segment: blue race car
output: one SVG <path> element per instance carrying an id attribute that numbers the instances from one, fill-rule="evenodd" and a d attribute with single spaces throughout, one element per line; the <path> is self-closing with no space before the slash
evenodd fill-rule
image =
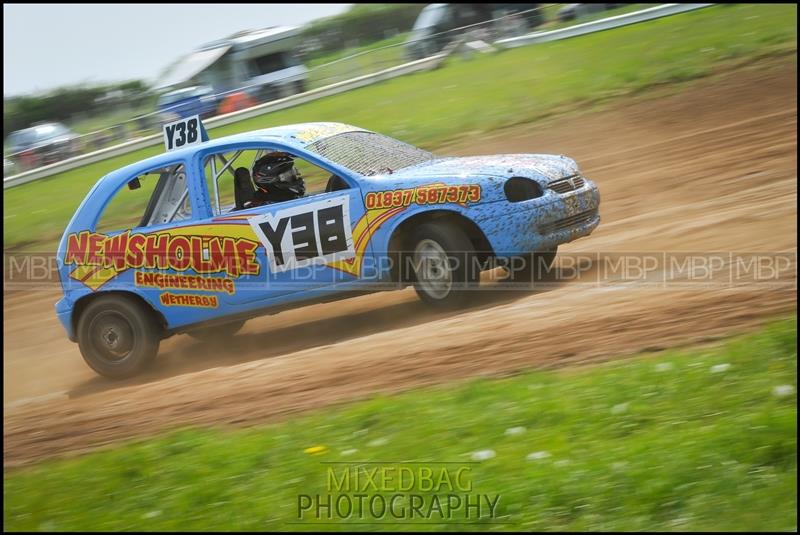
<path id="1" fill-rule="evenodd" d="M 575 162 L 564 156 L 524 154 L 469 157 L 441 157 L 389 137 L 349 125 L 334 123 L 309 123 L 272 128 L 206 141 L 197 134 L 197 120 L 166 132 L 168 152 L 113 171 L 99 180 L 74 214 L 59 244 L 58 261 L 64 296 L 56 305 L 57 316 L 89 365 L 104 377 L 121 378 L 137 374 L 156 356 L 161 339 L 182 332 L 202 340 L 220 342 L 235 334 L 249 318 L 315 302 L 335 300 L 365 292 L 414 286 L 421 299 L 437 308 L 466 305 L 479 283 L 480 271 L 505 263 L 510 282 L 530 286 L 552 265 L 558 245 L 589 235 L 599 223 L 599 194 L 595 185 L 581 174 Z M 274 167 L 267 160 L 294 170 L 275 174 L 276 185 L 288 177 L 303 177 L 294 197 L 258 202 L 263 177 Z"/>

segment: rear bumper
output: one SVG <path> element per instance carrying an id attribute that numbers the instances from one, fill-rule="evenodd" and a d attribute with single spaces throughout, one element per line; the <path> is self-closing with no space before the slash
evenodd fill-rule
<path id="1" fill-rule="evenodd" d="M 73 327 L 71 318 L 72 314 L 72 303 L 68 302 L 64 297 L 55 304 L 55 309 L 58 319 L 66 331 L 68 338 L 75 343 L 77 340 Z"/>

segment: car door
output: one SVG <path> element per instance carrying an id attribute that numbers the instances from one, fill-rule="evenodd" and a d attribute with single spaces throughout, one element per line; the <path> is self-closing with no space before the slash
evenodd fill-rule
<path id="1" fill-rule="evenodd" d="M 137 169 L 119 181 L 102 183 L 86 198 L 84 210 L 70 223 L 71 232 L 65 239 L 62 280 L 65 290 L 101 292 L 122 291 L 136 294 L 161 312 L 170 326 L 201 321 L 222 313 L 202 261 L 201 237 L 194 219 L 201 207 L 192 200 L 184 160 L 176 159 L 153 166 Z"/>
<path id="2" fill-rule="evenodd" d="M 236 291 L 222 297 L 224 301 L 233 305 L 249 305 L 256 302 L 277 302 L 298 298 L 296 294 L 324 289 L 351 289 L 376 278 L 377 272 L 367 234 L 368 223 L 361 193 L 353 180 L 342 180 L 342 189 L 309 195 L 295 200 L 285 201 L 239 211 L 223 211 L 203 222 L 214 233 L 223 233 L 241 240 L 257 242 L 254 252 L 258 271 L 240 274 L 235 283 Z M 336 170 L 319 166 L 330 175 L 336 174 Z M 208 188 L 212 199 L 214 195 L 213 186 Z"/>
<path id="3" fill-rule="evenodd" d="M 365 224 L 363 203 L 357 190 L 342 190 L 270 205 L 254 211 L 246 220 L 260 242 L 259 261 L 263 269 L 255 293 L 249 292 L 244 298 L 248 300 L 268 299 L 292 293 L 339 285 L 343 289 L 369 277 L 364 268 L 364 255 L 371 257 L 371 251 L 367 251 L 367 244 L 358 242 L 353 235 Z"/>

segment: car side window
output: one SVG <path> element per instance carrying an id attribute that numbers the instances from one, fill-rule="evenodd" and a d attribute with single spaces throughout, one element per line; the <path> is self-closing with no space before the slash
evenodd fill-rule
<path id="1" fill-rule="evenodd" d="M 228 213 L 237 210 L 236 176 L 238 171 L 240 176 L 239 181 L 248 182 L 254 191 L 257 185 L 253 182 L 253 168 L 256 161 L 269 153 L 278 152 L 271 149 L 249 149 L 208 155 L 204 162 L 205 177 L 209 195 L 212 205 L 212 213 L 216 215 Z M 287 153 L 293 158 L 295 168 L 303 179 L 305 186 L 305 197 L 348 188 L 347 182 L 314 164 L 293 154 Z M 239 187 L 241 198 L 242 182 Z"/>
<path id="2" fill-rule="evenodd" d="M 191 218 L 192 213 L 184 164 L 175 164 L 151 170 L 131 178 L 125 187 L 119 190 L 105 207 L 96 226 L 96 232 L 107 233 L 186 220 Z"/>

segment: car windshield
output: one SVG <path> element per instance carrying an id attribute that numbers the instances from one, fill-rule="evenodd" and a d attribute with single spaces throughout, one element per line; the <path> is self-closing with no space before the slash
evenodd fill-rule
<path id="1" fill-rule="evenodd" d="M 58 124 L 49 124 L 35 127 L 11 134 L 9 141 L 13 146 L 23 146 L 30 145 L 71 133 L 68 129 L 62 125 Z"/>
<path id="2" fill-rule="evenodd" d="M 12 146 L 28 145 L 35 141 L 35 131 L 26 130 L 12 133 L 10 137 L 9 142 Z"/>
<path id="3" fill-rule="evenodd" d="M 434 159 L 433 154 L 408 144 L 378 133 L 362 131 L 339 133 L 306 146 L 309 151 L 362 175 L 367 176 L 389 173 Z"/>

